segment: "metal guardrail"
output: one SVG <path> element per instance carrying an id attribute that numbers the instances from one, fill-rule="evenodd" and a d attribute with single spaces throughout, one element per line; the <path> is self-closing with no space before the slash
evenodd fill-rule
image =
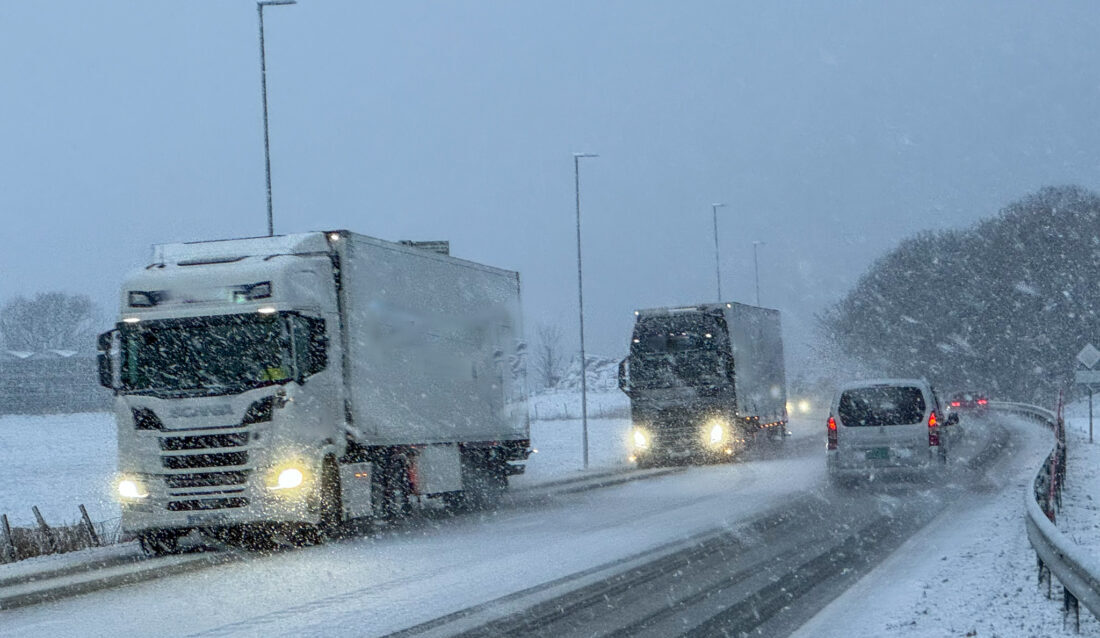
<path id="1" fill-rule="evenodd" d="M 1061 508 L 1061 491 L 1066 477 L 1066 450 L 1064 421 L 1060 409 L 1056 412 L 1028 404 L 990 401 L 989 408 L 1041 423 L 1051 429 L 1055 436 L 1055 445 L 1036 475 L 1030 490 L 1025 493 L 1025 522 L 1028 538 L 1037 555 L 1038 581 L 1040 587 L 1045 579 L 1048 586 L 1048 598 L 1052 585 L 1051 576 L 1056 577 L 1063 587 L 1063 605 L 1064 619 L 1073 611 L 1078 632 L 1080 628 L 1080 603 L 1084 605 L 1096 618 L 1100 620 L 1100 561 L 1070 541 L 1055 526 L 1056 510 Z"/>

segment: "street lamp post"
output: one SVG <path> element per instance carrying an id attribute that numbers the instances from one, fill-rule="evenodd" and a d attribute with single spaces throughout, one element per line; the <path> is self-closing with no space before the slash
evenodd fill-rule
<path id="1" fill-rule="evenodd" d="M 753 241 L 754 272 L 756 299 L 756 305 L 760 306 L 760 297 L 759 274 L 757 250 L 759 245 L 764 245 L 766 242 L 758 241 Z"/>
<path id="2" fill-rule="evenodd" d="M 268 108 L 266 78 L 266 58 L 264 40 L 264 29 L 263 10 L 265 6 L 295 5 L 297 0 L 261 0 L 257 4 L 259 19 L 259 31 L 261 62 L 261 75 L 264 136 L 266 187 L 268 231 L 268 236 L 273 236 L 274 232 L 273 219 L 271 171 L 269 140 Z"/>
<path id="3" fill-rule="evenodd" d="M 720 268 L 719 245 L 718 240 L 717 209 L 726 206 L 724 203 L 713 203 L 712 206 L 713 221 L 716 262 L 716 276 L 718 297 L 716 301 L 721 302 L 722 298 Z"/>
<path id="4" fill-rule="evenodd" d="M 584 329 L 583 284 L 582 271 L 581 226 L 580 192 L 579 187 L 579 159 L 584 158 L 596 158 L 598 154 L 588 153 L 573 153 L 574 162 L 576 209 L 577 255 L 579 323 L 580 337 L 580 364 L 582 399 L 582 428 L 583 466 L 586 470 L 589 465 L 589 453 L 587 415 L 586 357 L 585 352 Z"/>

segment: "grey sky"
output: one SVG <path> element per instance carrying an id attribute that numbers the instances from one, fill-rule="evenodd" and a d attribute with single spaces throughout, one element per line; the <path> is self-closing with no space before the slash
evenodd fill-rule
<path id="1" fill-rule="evenodd" d="M 785 311 L 784 321 L 797 334 L 812 323 L 812 314 L 843 293 L 871 261 L 903 237 L 923 228 L 963 227 L 1043 184 L 1072 182 L 1095 188 L 1100 170 L 1100 7 L 1094 3 L 458 2 L 370 2 L 301 0 L 298 6 L 270 8 L 266 15 L 276 233 L 341 227 L 387 239 L 450 239 L 453 254 L 522 272 L 528 325 L 554 321 L 574 335 L 576 294 L 572 151 L 601 153 L 581 166 L 589 350 L 612 355 L 624 351 L 633 308 L 713 300 L 715 288 L 710 203 L 718 200 L 726 298 L 753 301 L 751 241 L 767 242 L 760 250 L 762 302 Z M 256 10 L 249 0 L 58 2 L 0 4 L 0 161 L 3 243 L 0 299 L 52 289 L 89 293 L 113 315 L 116 287 L 127 269 L 145 264 L 153 242 L 259 235 L 266 232 Z"/>

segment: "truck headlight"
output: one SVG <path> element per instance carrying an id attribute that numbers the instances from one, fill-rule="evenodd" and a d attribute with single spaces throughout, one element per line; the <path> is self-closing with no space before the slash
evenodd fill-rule
<path id="1" fill-rule="evenodd" d="M 634 428 L 632 437 L 635 449 L 645 449 L 649 443 L 649 436 L 642 428 Z"/>
<path id="2" fill-rule="evenodd" d="M 124 499 L 130 499 L 135 500 L 148 498 L 149 494 L 143 485 L 135 479 L 131 478 L 123 478 L 117 482 L 117 491 L 120 497 Z"/>
<path id="3" fill-rule="evenodd" d="M 707 423 L 704 430 L 707 443 L 713 447 L 720 446 L 726 442 L 728 433 L 728 427 L 722 420 L 714 420 Z"/>
<path id="4" fill-rule="evenodd" d="M 300 486 L 304 480 L 304 474 L 298 468 L 288 468 L 281 471 L 278 475 L 275 488 L 278 489 L 288 489 Z"/>
<path id="5" fill-rule="evenodd" d="M 276 469 L 270 473 L 267 483 L 268 489 L 275 490 L 287 490 L 297 488 L 305 483 L 306 477 L 305 473 L 298 465 L 285 465 Z"/>

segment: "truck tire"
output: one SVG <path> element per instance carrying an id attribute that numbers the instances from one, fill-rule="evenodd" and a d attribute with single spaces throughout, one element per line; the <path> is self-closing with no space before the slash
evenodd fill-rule
<path id="1" fill-rule="evenodd" d="M 148 556 L 161 556 L 178 552 L 179 550 L 179 539 L 184 535 L 183 532 L 172 530 L 158 530 L 144 533 L 139 536 L 139 542 L 142 549 Z"/>

